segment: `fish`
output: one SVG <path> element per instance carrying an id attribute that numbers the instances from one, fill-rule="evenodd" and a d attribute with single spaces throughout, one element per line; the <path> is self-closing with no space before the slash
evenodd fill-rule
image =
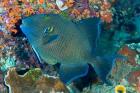
<path id="1" fill-rule="evenodd" d="M 104 47 L 100 47 L 98 43 L 100 42 L 101 34 L 101 25 L 102 21 L 98 18 L 95 17 L 91 18 L 83 19 L 79 21 L 74 21 L 61 15 L 55 14 L 36 14 L 23 19 L 22 18 L 22 23 L 20 27 L 23 33 L 24 33 L 28 40 L 30 44 L 36 53 L 39 59 L 49 64 L 54 65 L 58 63 L 60 64 L 59 72 L 59 76 L 62 81 L 66 84 L 70 84 L 73 81 L 81 77 L 85 76 L 88 72 L 89 68 L 89 63 L 93 67 L 98 76 L 102 81 L 102 82 L 107 83 L 108 81 L 108 76 L 110 72 L 111 71 L 117 57 L 118 57 L 114 50 L 110 55 L 106 54 L 101 54 L 100 56 L 100 51 L 104 50 Z M 106 50 L 110 52 L 110 49 Z"/>

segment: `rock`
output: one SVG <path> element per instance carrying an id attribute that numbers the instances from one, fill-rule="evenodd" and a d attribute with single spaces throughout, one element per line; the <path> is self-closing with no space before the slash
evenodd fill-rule
<path id="1" fill-rule="evenodd" d="M 47 75 L 42 74 L 41 70 L 38 68 L 30 70 L 23 75 L 18 75 L 15 68 L 11 68 L 8 72 L 5 78 L 5 82 L 6 84 L 9 88 L 12 93 L 54 93 L 52 92 L 57 93 L 69 93 L 68 89 L 67 88 L 59 79 L 60 78 L 49 76 L 45 76 Z"/>

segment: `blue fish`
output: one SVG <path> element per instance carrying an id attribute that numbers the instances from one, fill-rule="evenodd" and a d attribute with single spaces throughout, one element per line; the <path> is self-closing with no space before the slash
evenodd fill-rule
<path id="1" fill-rule="evenodd" d="M 112 68 L 114 64 L 115 60 L 117 56 L 116 56 L 115 52 L 111 52 L 113 53 L 109 55 L 103 54 L 105 55 L 98 53 L 101 52 L 104 48 L 105 47 L 100 47 L 98 43 L 100 41 L 101 27 L 101 20 L 97 18 L 91 18 L 80 20 L 82 21 L 75 22 L 70 19 L 64 17 L 56 14 L 47 14 L 49 15 L 44 14 L 40 14 L 38 15 L 34 15 L 23 19 L 22 21 L 22 25 L 20 26 L 23 32 L 26 36 L 29 41 L 30 44 L 36 53 L 38 57 L 40 60 L 44 60 L 46 63 L 54 65 L 54 64 L 59 63 L 60 63 L 60 67 L 59 72 L 60 78 L 64 83 L 68 84 L 72 82 L 74 80 L 87 74 L 89 67 L 88 63 L 92 65 L 95 71 L 101 80 L 106 83 L 108 75 Z"/>

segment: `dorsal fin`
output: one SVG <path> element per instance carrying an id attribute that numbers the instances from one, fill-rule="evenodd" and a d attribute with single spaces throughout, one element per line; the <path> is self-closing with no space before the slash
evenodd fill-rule
<path id="1" fill-rule="evenodd" d="M 77 22 L 76 23 L 80 29 L 84 29 L 84 30 L 87 34 L 89 41 L 93 49 L 94 54 L 95 53 L 97 46 L 98 41 L 100 37 L 101 29 L 101 20 L 98 18 L 94 18 L 96 17 L 92 18 L 89 18 L 81 20 Z"/>

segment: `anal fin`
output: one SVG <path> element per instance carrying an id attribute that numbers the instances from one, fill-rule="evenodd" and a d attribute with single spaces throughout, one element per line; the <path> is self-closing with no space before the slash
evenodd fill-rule
<path id="1" fill-rule="evenodd" d="M 88 68 L 89 68 L 88 64 L 68 64 L 70 65 L 61 64 L 59 72 L 60 78 L 64 83 L 68 84 L 72 82 L 74 80 L 80 77 L 85 76 L 88 72 Z"/>

